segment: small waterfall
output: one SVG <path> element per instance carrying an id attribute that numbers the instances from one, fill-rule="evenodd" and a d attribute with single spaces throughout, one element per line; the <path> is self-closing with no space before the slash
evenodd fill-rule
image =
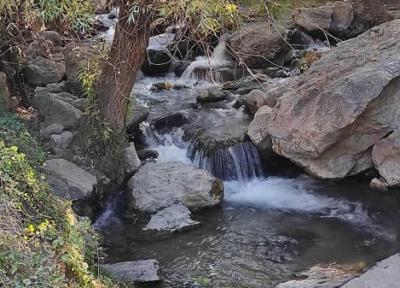
<path id="1" fill-rule="evenodd" d="M 263 167 L 259 153 L 255 146 L 250 142 L 239 143 L 229 147 L 217 149 L 210 154 L 204 149 L 199 149 L 195 141 L 190 145 L 188 155 L 195 165 L 210 172 L 217 177 L 226 181 L 235 180 L 244 181 L 248 181 L 254 178 L 263 177 L 264 175 Z"/>
<path id="2" fill-rule="evenodd" d="M 121 192 L 115 195 L 111 196 L 110 196 L 106 203 L 105 207 L 103 211 L 97 218 L 94 224 L 92 225 L 96 228 L 103 228 L 112 224 L 114 225 L 116 224 L 120 224 L 121 222 L 120 218 L 117 211 L 121 211 L 124 201 L 123 193 Z"/>
<path id="3" fill-rule="evenodd" d="M 204 56 L 198 56 L 195 61 L 190 64 L 184 72 L 181 77 L 182 80 L 189 80 L 193 79 L 206 81 L 210 81 L 218 83 L 224 83 L 225 75 L 231 71 L 232 65 L 231 61 L 227 58 L 226 51 L 226 43 L 222 39 L 214 50 L 210 57 Z"/>

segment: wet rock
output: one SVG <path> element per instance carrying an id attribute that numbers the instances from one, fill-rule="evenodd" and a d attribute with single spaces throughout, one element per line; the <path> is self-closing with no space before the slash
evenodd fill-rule
<path id="1" fill-rule="evenodd" d="M 58 135 L 56 134 L 51 135 L 50 138 L 50 142 L 52 149 L 55 153 L 58 153 L 67 148 L 68 148 L 74 137 L 74 135 L 72 132 L 68 131 L 65 131 Z"/>
<path id="2" fill-rule="evenodd" d="M 400 134 L 399 130 L 397 130 L 387 137 L 375 144 L 372 153 L 372 157 L 375 167 L 383 178 L 389 187 L 400 187 Z"/>
<path id="3" fill-rule="evenodd" d="M 317 61 L 302 75 L 282 83 L 269 92 L 279 100 L 271 112 L 264 114 L 264 121 L 259 116 L 252 125 L 255 132 L 250 132 L 249 135 L 257 146 L 271 139 L 274 151 L 296 163 L 314 176 L 325 179 L 339 179 L 356 174 L 373 167 L 371 148 L 390 132 L 400 125 L 399 107 L 400 99 L 400 63 L 399 58 L 400 42 L 394 40 L 400 38 L 400 20 L 395 20 L 372 29 L 356 38 L 343 42 L 331 52 Z M 373 59 L 365 57 L 364 49 L 368 50 Z"/>
<path id="4" fill-rule="evenodd" d="M 226 91 L 222 91 L 217 88 L 212 88 L 201 91 L 200 93 L 197 97 L 197 101 L 200 102 L 217 102 L 222 101 L 227 99 L 229 95 Z"/>
<path id="5" fill-rule="evenodd" d="M 141 162 L 137 154 L 134 143 L 129 143 L 128 147 L 125 148 L 124 153 L 124 171 L 126 175 L 126 176 L 130 177 L 135 173 L 138 171 L 141 166 Z"/>
<path id="6" fill-rule="evenodd" d="M 62 133 L 65 129 L 66 128 L 62 125 L 57 123 L 53 123 L 41 129 L 40 130 L 40 136 L 45 139 L 48 139 L 50 136 L 51 135 L 55 134 L 58 135 Z"/>
<path id="7" fill-rule="evenodd" d="M 141 211 L 152 213 L 156 212 L 161 209 L 172 205 L 179 201 L 191 210 L 197 210 L 202 208 L 211 207 L 220 204 L 223 198 L 223 185 L 221 181 L 210 174 L 206 171 L 187 164 L 176 162 L 165 162 L 163 163 L 147 163 L 129 180 L 128 187 L 133 199 L 133 207 Z"/>
<path id="8" fill-rule="evenodd" d="M 285 43 L 282 31 L 278 30 L 272 23 L 266 22 L 250 24 L 241 31 L 235 32 L 228 41 L 231 48 L 239 63 L 246 65 L 250 68 L 254 69 L 263 68 L 277 64 L 282 64 L 282 57 L 288 50 Z"/>
<path id="9" fill-rule="evenodd" d="M 86 171 L 74 164 L 64 159 L 53 159 L 46 161 L 43 167 L 48 175 L 47 181 L 52 186 L 54 194 L 59 197 L 71 200 L 81 200 L 90 197 L 93 193 L 97 184 L 97 180 L 95 176 Z"/>
<path id="10" fill-rule="evenodd" d="M 170 89 L 177 90 L 185 89 L 190 88 L 187 86 L 182 84 L 172 83 L 166 81 L 164 82 L 156 83 L 152 85 L 151 89 L 156 91 L 161 90 L 172 90 Z"/>
<path id="11" fill-rule="evenodd" d="M 354 18 L 354 10 L 353 6 L 349 3 L 342 2 L 336 1 L 333 6 L 332 17 L 332 21 L 330 29 L 332 31 L 340 31 L 344 30 L 349 29 L 349 28 L 353 22 Z"/>
<path id="12" fill-rule="evenodd" d="M 134 100 L 132 104 L 133 106 L 132 112 L 128 114 L 127 121 L 127 133 L 130 134 L 135 134 L 139 129 L 140 124 L 145 121 L 146 121 L 149 115 L 149 111 L 150 111 L 148 107 L 141 104 Z"/>
<path id="13" fill-rule="evenodd" d="M 241 106 L 243 105 L 251 115 L 254 115 L 258 110 L 261 106 L 267 105 L 267 100 L 266 93 L 258 89 L 254 89 L 256 90 L 253 90 L 248 94 L 240 96 L 238 100 L 238 104 Z M 274 105 L 276 101 L 272 101 L 272 99 L 268 99 L 269 104 L 271 104 L 268 106 L 274 106 Z"/>
<path id="14" fill-rule="evenodd" d="M 344 270 L 339 267 L 331 266 L 326 267 L 318 266 L 314 266 L 308 271 L 302 273 L 298 276 L 299 280 L 293 280 L 283 283 L 279 284 L 276 288 L 337 288 L 346 283 L 353 278 L 358 275 L 355 271 L 348 271 Z"/>
<path id="15" fill-rule="evenodd" d="M 44 121 L 44 125 L 58 124 L 66 128 L 76 128 L 78 125 L 83 113 L 68 102 L 72 100 L 73 95 L 66 93 L 52 93 L 48 92 L 45 88 L 37 88 L 32 102 L 35 107 L 39 112 Z"/>
<path id="16" fill-rule="evenodd" d="M 148 149 L 144 149 L 137 151 L 138 156 L 140 160 L 144 161 L 145 160 L 152 159 L 156 159 L 159 155 L 159 154 L 156 150 Z"/>
<path id="17" fill-rule="evenodd" d="M 340 287 L 344 288 L 360 288 L 371 287 L 388 288 L 397 287 L 400 282 L 400 254 L 396 254 L 378 263 L 361 276 L 352 280 L 343 286 Z"/>
<path id="18" fill-rule="evenodd" d="M 311 34 L 322 35 L 324 31 L 328 31 L 331 26 L 333 10 L 333 7 L 329 6 L 322 6 L 314 8 L 300 8 L 295 10 L 292 16 L 295 24 L 299 26 Z"/>
<path id="19" fill-rule="evenodd" d="M 251 140 L 256 146 L 263 155 L 264 159 L 267 159 L 271 155 L 273 151 L 272 146 L 272 139 L 270 138 L 268 130 L 266 128 L 265 123 L 271 122 L 271 117 L 273 109 L 266 105 L 260 108 L 255 115 L 253 120 L 248 127 L 247 134 Z"/>
<path id="20" fill-rule="evenodd" d="M 382 180 L 377 178 L 373 178 L 375 179 L 372 179 L 369 185 L 372 189 L 383 192 L 387 192 L 388 190 L 387 184 Z"/>
<path id="21" fill-rule="evenodd" d="M 62 62 L 57 62 L 53 60 L 41 57 L 37 57 L 28 61 L 27 66 L 24 71 L 25 79 L 28 84 L 34 87 L 39 86 L 44 86 L 51 83 L 60 82 L 65 75 L 65 64 Z"/>
<path id="22" fill-rule="evenodd" d="M 168 48 L 173 42 L 175 37 L 174 34 L 163 34 L 151 37 L 149 45 L 147 49 L 147 56 L 144 63 L 141 68 L 143 73 L 148 76 L 155 76 L 162 75 L 168 73 L 172 62 L 172 56 Z"/>
<path id="23" fill-rule="evenodd" d="M 158 261 L 153 259 L 147 260 L 133 261 L 114 263 L 116 264 L 109 264 L 101 265 L 101 267 L 104 271 L 108 273 L 117 280 L 123 282 L 130 284 L 138 283 L 155 282 L 161 281 L 160 274 L 160 270 Z"/>
<path id="24" fill-rule="evenodd" d="M 183 126 L 185 124 L 189 123 L 190 119 L 190 114 L 186 111 L 178 111 L 176 112 L 172 112 L 166 115 L 161 116 L 153 119 L 151 124 L 155 129 L 160 131 L 161 130 L 168 129 L 170 128 Z"/>
<path id="25" fill-rule="evenodd" d="M 194 228 L 201 224 L 199 222 L 191 219 L 191 213 L 188 208 L 181 204 L 174 204 L 160 211 L 156 214 L 152 216 L 149 222 L 143 229 L 145 231 L 170 232 L 175 232 Z"/>

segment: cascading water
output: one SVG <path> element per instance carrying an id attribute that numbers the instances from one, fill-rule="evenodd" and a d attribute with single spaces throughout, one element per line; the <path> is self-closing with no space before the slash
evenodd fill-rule
<path id="1" fill-rule="evenodd" d="M 231 70 L 232 66 L 232 62 L 228 58 L 226 54 L 226 45 L 225 41 L 221 40 L 214 50 L 210 57 L 204 56 L 198 56 L 195 61 L 190 64 L 181 76 L 181 80 L 185 81 L 189 80 L 194 79 L 213 82 L 220 83 L 224 82 L 224 73 Z"/>
<path id="2" fill-rule="evenodd" d="M 261 158 L 258 151 L 254 145 L 250 142 L 239 143 L 228 147 L 218 148 L 209 155 L 206 150 L 201 149 L 197 149 L 197 145 L 195 141 L 189 146 L 188 156 L 193 162 L 193 164 L 203 169 L 207 170 L 217 177 L 224 180 L 231 180 L 248 181 L 257 177 L 263 177 L 264 175 Z"/>

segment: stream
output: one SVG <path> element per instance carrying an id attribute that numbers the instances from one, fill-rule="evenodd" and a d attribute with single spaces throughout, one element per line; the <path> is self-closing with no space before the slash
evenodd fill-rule
<path id="1" fill-rule="evenodd" d="M 366 181 L 360 181 L 356 178 L 334 183 L 315 180 L 292 168 L 276 169 L 263 162 L 256 148 L 245 140 L 237 142 L 237 135 L 242 135 L 251 119 L 243 110 L 233 108 L 238 96 L 230 95 L 225 101 L 198 104 L 196 98 L 199 92 L 218 84 L 209 82 L 209 78 L 220 81 L 223 77 L 217 73 L 210 77 L 196 77 L 196 71 L 229 66 L 218 49 L 210 60 L 199 58 L 191 64 L 180 78 L 171 73 L 161 77 L 141 77 L 137 82 L 132 93 L 137 102 L 148 107 L 150 112 L 147 122 L 142 123 L 140 135 L 135 140 L 140 147 L 156 151 L 159 155 L 154 161 L 162 162 L 177 161 L 192 164 L 209 171 L 216 176 L 224 180 L 225 198 L 221 207 L 195 213 L 192 218 L 203 223 L 196 229 L 174 234 L 168 237 L 152 237 L 142 231 L 143 224 L 140 220 L 134 223 L 125 219 L 124 200 L 123 193 L 112 199 L 96 223 L 103 233 L 103 242 L 107 255 L 106 261 L 110 263 L 153 258 L 159 261 L 163 272 L 164 280 L 160 287 L 197 287 L 189 283 L 203 283 L 203 287 L 244 287 L 267 288 L 292 279 L 294 274 L 318 264 L 344 264 L 365 268 L 386 257 L 399 251 L 399 239 L 400 225 L 395 219 L 400 219 L 400 196 L 383 194 L 370 189 Z M 153 86 L 158 83 L 167 83 L 184 88 L 153 90 Z M 221 147 L 212 143 L 228 143 L 233 139 L 232 144 Z M 165 115 L 172 117 L 173 121 L 166 121 Z"/>

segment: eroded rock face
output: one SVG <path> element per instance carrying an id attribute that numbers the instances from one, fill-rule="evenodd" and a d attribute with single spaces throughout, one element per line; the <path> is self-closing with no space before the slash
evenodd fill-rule
<path id="1" fill-rule="evenodd" d="M 400 20 L 396 20 L 374 28 L 358 37 L 342 43 L 329 54 L 323 57 L 302 75 L 269 92 L 279 98 L 272 111 L 265 115 L 264 120 L 257 117 L 250 126 L 259 134 L 249 132 L 250 136 L 257 146 L 271 138 L 274 152 L 293 161 L 313 175 L 325 179 L 338 179 L 357 174 L 373 166 L 372 159 L 372 147 L 389 133 L 400 126 L 400 89 L 400 41 Z"/>
<path id="2" fill-rule="evenodd" d="M 241 31 L 234 33 L 229 41 L 229 44 L 231 48 L 236 55 L 240 63 L 244 64 L 253 69 L 264 68 L 271 65 L 271 63 L 278 64 L 282 61 L 281 57 L 287 50 L 285 44 L 283 33 L 271 23 L 267 22 L 250 24 Z"/>
<path id="3" fill-rule="evenodd" d="M 206 171 L 202 170 L 190 165 L 178 162 L 167 162 L 163 163 L 147 163 L 129 180 L 128 187 L 133 199 L 133 206 L 137 209 L 144 212 L 153 213 L 161 209 L 172 205 L 179 201 L 191 210 L 196 210 L 217 205 L 223 200 L 223 186 L 222 181 L 214 177 Z"/>
<path id="4" fill-rule="evenodd" d="M 55 195 L 59 196 L 59 197 L 71 200 L 82 200 L 91 196 L 97 185 L 97 180 L 95 176 L 72 163 L 63 159 L 54 159 L 46 161 L 43 167 L 48 175 L 48 182 L 52 187 Z"/>
<path id="5" fill-rule="evenodd" d="M 109 264 L 101 265 L 101 268 L 112 275 L 116 280 L 130 284 L 139 283 L 153 282 L 157 282 L 161 280 L 160 275 L 160 270 L 158 261 L 153 259 L 147 260 L 122 262 L 113 264 Z"/>
<path id="6" fill-rule="evenodd" d="M 129 143 L 128 147 L 125 148 L 124 153 L 124 171 L 126 175 L 131 176 L 138 171 L 141 166 L 141 162 L 137 154 L 135 146 L 133 142 Z"/>
<path id="7" fill-rule="evenodd" d="M 376 168 L 384 179 L 388 186 L 393 187 L 400 187 L 400 131 L 396 130 L 393 134 L 375 144 L 373 149 L 372 156 L 374 164 Z"/>

